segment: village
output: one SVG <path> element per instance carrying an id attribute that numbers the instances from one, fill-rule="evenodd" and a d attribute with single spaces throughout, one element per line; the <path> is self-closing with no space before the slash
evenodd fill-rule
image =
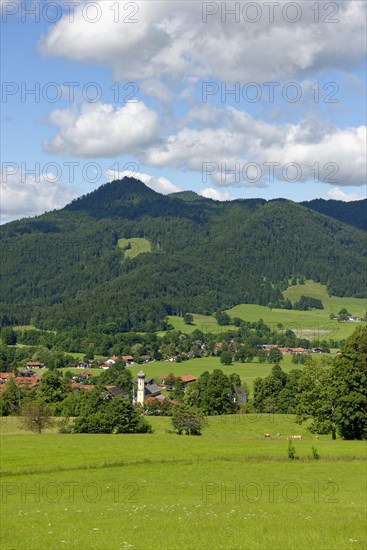
<path id="1" fill-rule="evenodd" d="M 92 382 L 96 368 L 107 371 L 115 365 L 122 365 L 128 368 L 138 365 L 155 363 L 155 359 L 148 355 L 139 357 L 139 363 L 134 362 L 134 357 L 130 355 L 117 356 L 116 355 L 103 359 L 78 361 L 70 367 L 81 372 L 69 372 L 71 389 L 92 390 L 96 387 Z M 38 387 L 43 373 L 48 371 L 48 364 L 38 361 L 27 361 L 24 368 L 16 372 L 8 371 L 0 373 L 0 395 L 5 391 L 7 380 L 12 379 L 16 385 L 24 389 L 34 389 Z M 163 401 L 168 397 L 161 392 L 166 390 L 166 381 L 171 375 L 167 374 L 153 378 L 144 376 L 144 399 L 155 399 Z M 324 352 L 323 348 L 318 347 L 310 349 L 299 347 L 281 347 L 269 344 L 258 345 L 259 350 L 266 352 L 276 350 L 284 356 L 301 356 L 305 357 L 311 354 L 319 354 Z M 113 397 L 122 397 L 129 398 L 128 392 L 112 384 L 105 386 L 106 391 Z M 181 374 L 176 377 L 181 380 L 184 393 L 190 384 L 197 381 L 197 377 L 190 374 Z M 214 356 L 221 355 L 223 343 L 218 341 L 214 348 Z M 200 356 L 205 356 L 205 344 L 200 341 Z M 173 363 L 177 362 L 177 356 L 171 356 L 164 361 L 168 363 Z M 133 394 L 133 403 L 142 403 L 141 394 L 139 399 Z M 185 357 L 192 360 L 195 356 L 192 352 L 188 352 Z M 138 386 L 139 378 L 134 378 L 134 388 Z M 232 350 L 231 354 L 235 356 L 237 350 Z"/>

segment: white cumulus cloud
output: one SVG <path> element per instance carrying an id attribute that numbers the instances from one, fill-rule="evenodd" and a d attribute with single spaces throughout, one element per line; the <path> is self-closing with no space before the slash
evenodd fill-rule
<path id="1" fill-rule="evenodd" d="M 217 117 L 217 127 L 192 128 L 186 127 L 149 148 L 144 158 L 145 162 L 153 166 L 162 167 L 168 165 L 177 168 L 201 172 L 205 183 L 210 182 L 224 186 L 235 185 L 249 187 L 263 187 L 277 181 L 303 182 L 311 180 L 343 186 L 364 185 L 366 178 L 366 126 L 341 129 L 318 121 L 302 121 L 296 124 L 284 123 L 272 124 L 258 120 L 247 113 L 227 106 L 222 117 Z"/>
<path id="2" fill-rule="evenodd" d="M 264 187 L 279 181 L 312 181 L 340 186 L 361 186 L 366 180 L 366 126 L 338 128 L 309 113 L 297 122 L 266 122 L 246 112 L 223 104 L 213 108 L 195 96 L 197 83 L 225 84 L 230 88 L 235 83 L 280 84 L 293 80 L 309 88 L 317 78 L 340 71 L 347 75 L 365 59 L 366 2 L 356 0 L 305 2 L 191 2 L 184 0 L 126 2 L 111 0 L 97 0 L 92 3 L 82 0 L 58 22 L 50 27 L 38 45 L 43 55 L 62 57 L 84 63 L 110 67 L 115 79 L 121 82 L 136 82 L 143 94 L 155 98 L 149 105 L 159 105 L 159 111 L 149 107 L 141 100 L 120 107 L 107 104 L 86 104 L 81 107 L 52 111 L 49 122 L 57 127 L 57 134 L 44 145 L 48 152 L 83 157 L 111 157 L 129 154 L 148 166 L 203 173 L 203 185 L 224 186 Z M 184 114 L 174 107 L 178 101 L 187 101 L 193 108 Z M 160 188 L 168 187 L 161 181 Z"/>
<path id="3" fill-rule="evenodd" d="M 1 223 L 5 223 L 17 219 L 39 215 L 52 210 L 62 208 L 79 195 L 76 191 L 60 181 L 55 182 L 55 175 L 44 173 L 36 177 L 28 175 L 12 174 L 2 172 L 1 176 L 0 193 L 0 213 Z"/>
<path id="4" fill-rule="evenodd" d="M 348 202 L 365 199 L 361 194 L 355 193 L 345 193 L 340 189 L 337 187 L 334 188 L 328 191 L 327 196 L 326 194 L 327 199 L 339 200 L 340 201 Z"/>
<path id="5" fill-rule="evenodd" d="M 231 200 L 230 194 L 227 192 L 223 192 L 210 187 L 203 189 L 200 193 L 200 195 L 206 198 L 209 198 L 218 201 L 227 201 Z"/>
<path id="6" fill-rule="evenodd" d="M 125 1 L 99 0 L 93 3 L 96 7 L 86 7 L 84 1 L 78 4 L 72 18 L 68 13 L 41 39 L 40 48 L 44 55 L 63 56 L 74 60 L 110 65 L 117 79 L 163 80 L 168 77 L 175 81 L 212 78 L 236 81 L 240 78 L 245 82 L 289 78 L 297 74 L 305 75 L 331 67 L 346 69 L 363 58 L 365 50 L 365 25 L 366 3 L 358 0 L 347 0 L 332 2 L 321 0 L 312 6 L 307 2 L 290 3 L 286 0 L 266 3 L 257 2 L 257 11 L 245 6 L 255 2 L 216 2 L 210 3 L 169 0 L 161 1 L 143 1 L 131 3 L 128 10 Z M 236 8 L 238 13 L 230 15 L 224 12 Z M 210 4 L 215 8 L 205 8 Z"/>
<path id="7" fill-rule="evenodd" d="M 58 127 L 58 132 L 53 138 L 44 144 L 46 151 L 58 154 L 93 158 L 98 157 L 110 157 L 133 153 L 137 154 L 154 141 L 159 130 L 159 122 L 158 115 L 147 107 L 143 102 L 129 102 L 119 108 L 109 104 L 98 103 L 94 104 L 83 104 L 80 110 L 72 108 L 52 111 L 49 118 L 50 123 Z"/>

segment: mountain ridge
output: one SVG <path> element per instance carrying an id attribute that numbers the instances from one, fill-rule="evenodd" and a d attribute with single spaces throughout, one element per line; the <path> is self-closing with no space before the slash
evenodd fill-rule
<path id="1" fill-rule="evenodd" d="M 329 292 L 341 296 L 365 296 L 365 275 L 366 255 L 364 243 L 364 232 L 292 201 L 253 199 L 219 202 L 209 199 L 191 200 L 192 194 L 179 197 L 158 194 L 134 178 L 126 178 L 107 183 L 91 193 L 75 200 L 64 208 L 33 218 L 10 223 L 0 228 L 3 245 L 1 272 L 3 282 L 0 305 L 0 318 L 16 318 L 20 324 L 33 324 L 45 328 L 114 324 L 125 330 L 148 330 L 162 326 L 167 315 L 189 312 L 207 314 L 245 302 L 263 305 L 282 303 L 282 292 L 293 274 L 328 285 Z M 118 244 L 119 238 L 147 238 L 151 244 L 152 251 L 132 259 L 125 258 Z"/>
<path id="2" fill-rule="evenodd" d="M 360 229 L 367 231 L 367 199 L 347 202 L 330 199 L 329 200 L 321 199 L 312 199 L 314 200 L 301 202 L 300 204 L 308 208 L 316 211 L 322 214 L 327 215 L 342 222 Z"/>

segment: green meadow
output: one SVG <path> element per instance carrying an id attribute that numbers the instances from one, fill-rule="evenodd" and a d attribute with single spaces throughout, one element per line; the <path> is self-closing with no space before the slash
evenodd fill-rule
<path id="1" fill-rule="evenodd" d="M 243 363 L 235 362 L 228 366 L 221 364 L 219 357 L 205 357 L 201 358 L 188 360 L 181 363 L 161 362 L 156 362 L 140 365 L 136 365 L 129 367 L 135 376 L 139 370 L 143 369 L 147 376 L 158 380 L 162 375 L 166 375 L 172 373 L 177 376 L 181 375 L 190 374 L 197 377 L 205 371 L 211 372 L 215 369 L 220 369 L 226 374 L 236 373 L 240 375 L 241 381 L 246 383 L 252 393 L 253 382 L 255 378 L 267 376 L 271 371 L 273 365 L 267 363 L 261 364 L 256 362 L 250 363 Z M 302 365 L 296 365 L 292 363 L 290 356 L 284 356 L 284 360 L 281 363 L 281 368 L 286 372 L 296 368 L 302 368 Z"/>
<path id="2" fill-rule="evenodd" d="M 278 309 L 250 304 L 240 304 L 226 312 L 232 317 L 238 317 L 249 322 L 253 322 L 261 319 L 273 328 L 277 328 L 278 323 L 283 325 L 284 329 L 289 329 L 295 332 L 297 336 L 309 339 L 332 339 L 340 340 L 348 337 L 360 323 L 350 322 L 339 323 L 338 321 L 330 319 L 330 313 L 337 314 L 342 308 L 346 308 L 355 317 L 365 317 L 367 305 L 366 299 L 345 297 L 342 298 L 328 295 L 325 285 L 311 281 L 306 281 L 305 285 L 294 285 L 282 293 L 294 304 L 303 295 L 321 299 L 325 309 L 321 310 L 303 311 Z"/>
<path id="3" fill-rule="evenodd" d="M 193 314 L 193 323 L 189 325 L 184 323 L 183 318 L 178 316 L 168 316 L 169 321 L 174 327 L 175 330 L 179 330 L 183 333 L 190 334 L 195 330 L 199 330 L 206 333 L 220 334 L 232 329 L 238 330 L 238 328 L 232 325 L 226 326 L 219 326 L 214 316 L 208 316 L 196 314 Z M 164 335 L 167 331 L 162 331 L 157 334 Z"/>
<path id="4" fill-rule="evenodd" d="M 318 442 L 307 430 L 307 425 L 298 426 L 291 415 L 236 415 L 209 418 L 209 425 L 200 437 L 178 436 L 172 432 L 170 418 L 148 418 L 155 430 L 154 434 L 120 435 L 87 435 L 57 434 L 54 429 L 40 435 L 19 431 L 17 418 L 3 418 L 1 424 L 1 510 L 2 550 L 85 549 L 212 549 L 365 549 L 366 543 L 365 488 L 366 484 L 365 442 L 333 440 L 323 435 Z M 303 434 L 305 439 L 294 442 L 298 459 L 290 460 L 287 456 L 287 434 Z M 312 445 L 316 447 L 321 459 L 312 459 Z M 263 432 L 271 433 L 274 439 L 264 440 Z"/>
<path id="5" fill-rule="evenodd" d="M 132 259 L 138 256 L 139 254 L 149 252 L 151 251 L 151 244 L 148 239 L 142 238 L 132 238 L 128 239 L 122 238 L 118 240 L 118 247 L 123 250 L 124 254 L 124 258 L 128 258 Z M 127 246 L 130 246 L 130 248 L 126 249 Z"/>
<path id="6" fill-rule="evenodd" d="M 232 318 L 237 317 L 249 322 L 254 322 L 261 319 L 273 329 L 279 330 L 278 325 L 282 324 L 284 329 L 289 329 L 295 332 L 298 337 L 310 339 L 341 340 L 347 338 L 354 330 L 359 323 L 351 322 L 340 323 L 329 318 L 331 313 L 337 315 L 342 308 L 346 308 L 352 316 L 364 317 L 366 313 L 367 303 L 365 299 L 357 298 L 329 296 L 325 285 L 307 280 L 305 284 L 292 286 L 282 293 L 294 304 L 303 295 L 321 299 L 324 306 L 323 310 L 300 311 L 279 309 L 253 304 L 240 304 L 226 311 Z M 199 315 L 193 314 L 193 324 L 189 325 L 185 324 L 182 318 L 177 316 L 169 316 L 169 320 L 176 330 L 190 334 L 197 329 L 205 333 L 211 332 L 218 335 L 228 330 L 235 329 L 234 325 L 226 326 L 219 326 L 213 316 Z M 165 333 L 160 331 L 159 336 Z"/>

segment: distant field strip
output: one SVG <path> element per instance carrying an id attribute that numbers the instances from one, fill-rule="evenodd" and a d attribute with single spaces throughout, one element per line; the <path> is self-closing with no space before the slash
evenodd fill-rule
<path id="1" fill-rule="evenodd" d="M 246 321 L 253 322 L 257 321 L 261 318 L 267 324 L 274 328 L 279 324 L 283 325 L 284 330 L 288 329 L 294 331 L 298 337 L 314 339 L 322 338 L 326 340 L 335 339 L 340 340 L 348 337 L 360 323 L 352 322 L 339 322 L 330 318 L 330 314 L 337 315 L 342 308 L 346 308 L 353 316 L 364 317 L 367 303 L 363 298 L 342 297 L 329 296 L 325 285 L 311 281 L 306 281 L 305 285 L 294 285 L 282 293 L 293 303 L 299 300 L 302 295 L 320 299 L 324 306 L 323 310 L 316 309 L 308 311 L 286 310 L 251 304 L 239 304 L 226 312 L 232 317 L 238 317 Z"/>
<path id="2" fill-rule="evenodd" d="M 185 323 L 182 317 L 176 316 L 168 316 L 169 322 L 173 325 L 175 330 L 179 330 L 184 333 L 190 334 L 196 330 L 200 330 L 204 333 L 223 333 L 229 330 L 237 329 L 234 325 L 224 326 L 219 326 L 214 316 L 208 316 L 196 314 L 193 314 L 193 323 L 189 325 Z M 157 334 L 163 335 L 166 333 L 163 331 Z"/>
<path id="3" fill-rule="evenodd" d="M 151 244 L 148 239 L 142 238 L 134 238 L 128 239 L 122 238 L 118 240 L 118 247 L 122 250 L 124 254 L 124 258 L 128 258 L 132 259 L 143 253 L 151 252 Z"/>

